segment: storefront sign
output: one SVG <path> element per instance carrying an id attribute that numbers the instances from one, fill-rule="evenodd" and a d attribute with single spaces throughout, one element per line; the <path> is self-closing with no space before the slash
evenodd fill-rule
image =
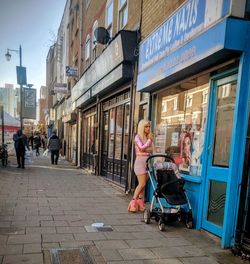
<path id="1" fill-rule="evenodd" d="M 157 29 L 140 45 L 139 66 L 139 72 L 144 70 L 164 57 L 168 56 L 169 54 L 183 45 L 223 17 L 229 14 L 230 4 L 231 1 L 215 0 L 189 0 L 183 5 L 172 15 Z"/>
<path id="2" fill-rule="evenodd" d="M 114 38 L 110 44 L 96 60 L 90 67 L 76 84 L 73 88 L 71 93 L 72 101 L 75 101 L 89 89 L 103 78 L 124 61 L 129 61 L 131 62 L 134 58 L 134 53 L 133 51 L 136 45 L 136 32 L 131 32 L 121 31 L 119 35 L 115 39 Z"/>
<path id="3" fill-rule="evenodd" d="M 248 24 L 236 19 L 224 19 L 213 27 L 203 33 L 177 50 L 168 55 L 141 72 L 138 76 L 137 85 L 137 90 L 141 91 L 150 86 L 186 68 L 219 51 L 227 50 L 236 50 L 234 49 L 243 50 L 244 48 L 244 38 L 242 38 L 247 31 Z M 212 61 L 205 60 L 203 66 Z M 215 56 L 212 58 L 216 61 L 219 56 Z"/>
<path id="4" fill-rule="evenodd" d="M 90 99 L 91 95 L 90 94 L 90 90 L 89 90 L 79 98 L 76 102 L 76 107 L 77 107 L 84 103 L 85 102 L 89 99 Z"/>
<path id="5" fill-rule="evenodd" d="M 22 88 L 23 97 L 22 112 L 22 118 L 35 119 L 36 119 L 36 89 L 28 88 Z"/>
<path id="6" fill-rule="evenodd" d="M 67 83 L 55 83 L 54 88 L 54 93 L 58 93 L 67 94 L 68 92 L 68 90 Z"/>

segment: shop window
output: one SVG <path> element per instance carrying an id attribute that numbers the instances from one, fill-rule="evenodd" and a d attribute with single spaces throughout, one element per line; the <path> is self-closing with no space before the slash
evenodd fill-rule
<path id="1" fill-rule="evenodd" d="M 128 5 L 127 0 L 119 0 L 119 30 L 123 29 L 126 25 L 128 21 Z"/>
<path id="2" fill-rule="evenodd" d="M 107 29 L 109 33 L 111 38 L 112 38 L 112 32 L 113 16 L 113 0 L 111 0 L 107 2 L 106 9 L 106 19 L 105 17 L 106 29 Z"/>
<path id="3" fill-rule="evenodd" d="M 196 176 L 200 175 L 201 171 L 201 157 L 203 149 L 204 135 L 207 117 L 207 108 L 209 89 L 209 76 L 208 74 L 186 82 L 185 82 L 178 86 L 166 89 L 157 95 L 157 107 L 156 111 L 155 138 L 154 150 L 155 154 L 160 153 L 168 153 L 172 155 L 181 172 Z M 206 95 L 206 99 L 204 99 L 204 95 Z M 186 87 L 189 87 L 188 91 Z"/>

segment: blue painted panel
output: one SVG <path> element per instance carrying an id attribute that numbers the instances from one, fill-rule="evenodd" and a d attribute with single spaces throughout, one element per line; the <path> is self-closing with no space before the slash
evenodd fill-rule
<path id="1" fill-rule="evenodd" d="M 206 32 L 187 44 L 171 54 L 150 67 L 143 72 L 138 74 L 137 89 L 139 91 L 169 76 L 181 70 L 198 61 L 202 58 L 207 57 L 224 48 L 225 31 L 226 21 L 217 25 L 213 29 Z"/>
<path id="2" fill-rule="evenodd" d="M 140 47 L 139 66 L 139 72 L 141 72 L 168 55 L 192 39 L 222 18 L 229 14 L 231 0 L 217 1 L 217 3 L 212 2 L 209 0 L 188 0 L 180 7 L 143 41 Z"/>
<path id="3" fill-rule="evenodd" d="M 149 67 L 142 67 L 139 73 L 137 83 L 137 90 L 142 91 L 149 86 L 158 82 L 200 61 L 203 60 L 205 65 L 207 63 L 205 59 L 219 51 L 224 50 L 236 50 L 243 51 L 246 47 L 246 40 L 245 35 L 247 34 L 247 30 L 249 26 L 249 22 L 241 20 L 231 19 L 225 19 L 197 37 L 180 48 L 165 56 L 160 56 L 160 59 L 157 59 L 156 62 Z"/>

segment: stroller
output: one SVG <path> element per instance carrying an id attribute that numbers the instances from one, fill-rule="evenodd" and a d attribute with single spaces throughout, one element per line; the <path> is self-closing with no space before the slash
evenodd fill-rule
<path id="1" fill-rule="evenodd" d="M 187 228 L 192 228 L 193 226 L 192 211 L 191 206 L 185 191 L 183 187 L 185 182 L 179 176 L 179 172 L 175 163 L 173 159 L 168 155 L 163 155 L 153 155 L 148 158 L 146 162 L 146 166 L 149 177 L 154 191 L 150 209 L 145 209 L 143 214 L 144 222 L 149 225 L 150 219 L 154 219 L 158 224 L 160 231 L 165 231 L 165 223 L 175 221 L 184 222 Z M 156 158 L 166 159 L 164 161 L 154 163 Z"/>

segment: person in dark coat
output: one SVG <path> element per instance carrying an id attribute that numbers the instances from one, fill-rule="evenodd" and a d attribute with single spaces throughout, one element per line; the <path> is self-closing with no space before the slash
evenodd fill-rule
<path id="1" fill-rule="evenodd" d="M 58 163 L 59 154 L 60 146 L 60 141 L 57 135 L 56 136 L 56 132 L 55 129 L 52 133 L 51 137 L 49 139 L 48 143 L 48 147 L 51 153 L 51 164 L 53 164 L 57 165 Z"/>
<path id="2" fill-rule="evenodd" d="M 36 132 L 34 137 L 33 138 L 34 147 L 36 151 L 36 156 L 39 156 L 40 154 L 39 149 L 41 146 L 41 138 L 38 132 Z"/>
<path id="3" fill-rule="evenodd" d="M 27 137 L 23 134 L 21 129 L 19 130 L 18 130 L 16 134 L 13 135 L 14 144 L 16 153 L 17 160 L 18 166 L 18 168 L 25 168 L 25 148 L 26 146 L 28 150 L 29 149 Z"/>

